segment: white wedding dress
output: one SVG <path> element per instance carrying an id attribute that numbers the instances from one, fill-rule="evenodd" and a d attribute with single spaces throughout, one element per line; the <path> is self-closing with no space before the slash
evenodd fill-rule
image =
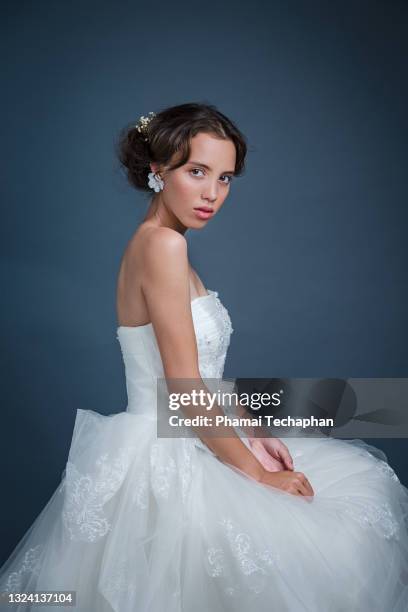
<path id="1" fill-rule="evenodd" d="M 105 416 L 91 410 L 78 410 L 68 460 L 58 488 L 0 570 L 0 592 L 76 591 L 76 612 L 349 612 L 406 612 L 408 608 L 408 491 L 400 482 L 382 451 L 359 440 L 345 441 L 324 437 L 293 437 L 283 439 L 294 459 L 294 469 L 305 473 L 316 492 L 312 501 L 260 484 L 222 462 L 197 438 L 158 438 L 156 428 L 156 377 L 164 377 L 159 350 L 151 323 L 140 327 L 117 327 L 117 334 L 124 360 L 128 398 L 127 411 Z M 198 347 L 200 371 L 202 378 L 221 378 L 232 329 L 230 317 L 215 291 L 193 300 L 191 306 Z M 4 610 L 50 610 L 47 606 L 4 605 Z M 69 610 L 58 605 L 50 609 Z"/>

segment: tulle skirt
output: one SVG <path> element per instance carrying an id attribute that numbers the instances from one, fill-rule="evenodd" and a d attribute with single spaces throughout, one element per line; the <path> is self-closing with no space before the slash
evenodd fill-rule
<path id="1" fill-rule="evenodd" d="M 198 439 L 157 439 L 155 420 L 128 412 L 105 416 L 89 410 L 78 410 L 68 460 L 58 488 L 0 570 L 0 591 L 19 592 L 76 591 L 76 612 L 246 612 L 250 609 L 259 612 L 371 612 L 408 611 L 408 490 L 401 484 L 382 451 L 359 440 L 345 441 L 328 438 L 284 438 L 294 460 L 294 470 L 305 472 L 316 494 L 311 501 L 259 483 L 218 460 Z M 4 610 L 35 611 L 49 610 L 48 605 L 3 605 Z M 70 609 L 56 604 L 52 610 Z"/>

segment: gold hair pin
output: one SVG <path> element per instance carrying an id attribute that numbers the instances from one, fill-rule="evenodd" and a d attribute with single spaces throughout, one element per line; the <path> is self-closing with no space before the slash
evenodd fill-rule
<path id="1" fill-rule="evenodd" d="M 146 117 L 142 115 L 139 119 L 139 120 L 135 125 L 136 129 L 141 133 L 145 134 L 147 126 L 155 115 L 155 113 L 153 112 L 149 112 L 148 115 L 150 116 Z M 148 138 L 144 138 L 145 141 L 148 141 Z"/>

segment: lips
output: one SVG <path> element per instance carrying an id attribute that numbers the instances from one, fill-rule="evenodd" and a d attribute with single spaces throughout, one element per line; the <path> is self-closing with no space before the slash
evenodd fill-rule
<path id="1" fill-rule="evenodd" d="M 194 213 L 196 217 L 202 220 L 206 220 L 210 219 L 213 215 L 214 211 L 208 207 L 205 206 L 197 208 L 194 208 Z"/>

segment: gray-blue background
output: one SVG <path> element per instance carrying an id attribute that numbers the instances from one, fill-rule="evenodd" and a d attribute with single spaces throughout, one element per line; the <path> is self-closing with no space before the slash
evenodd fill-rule
<path id="1" fill-rule="evenodd" d="M 22 2 L 3 5 L 2 181 L 2 310 L 1 314 L 2 362 L 1 464 L 2 468 L 1 553 L 3 561 L 51 496 L 65 466 L 77 408 L 108 414 L 126 409 L 124 374 L 116 335 L 115 283 L 122 250 L 145 212 L 146 200 L 127 185 L 114 156 L 114 142 L 122 125 L 166 106 L 191 101 L 213 102 L 247 134 L 250 149 L 245 176 L 236 180 L 221 212 L 202 232 L 188 232 L 191 261 L 207 287 L 218 291 L 231 316 L 234 330 L 224 375 L 251 377 L 408 377 L 406 268 L 407 262 L 407 3 L 394 1 L 296 2 L 255 0 L 249 3 L 133 2 Z M 373 440 L 384 451 L 403 482 L 408 483 L 406 440 Z"/>

